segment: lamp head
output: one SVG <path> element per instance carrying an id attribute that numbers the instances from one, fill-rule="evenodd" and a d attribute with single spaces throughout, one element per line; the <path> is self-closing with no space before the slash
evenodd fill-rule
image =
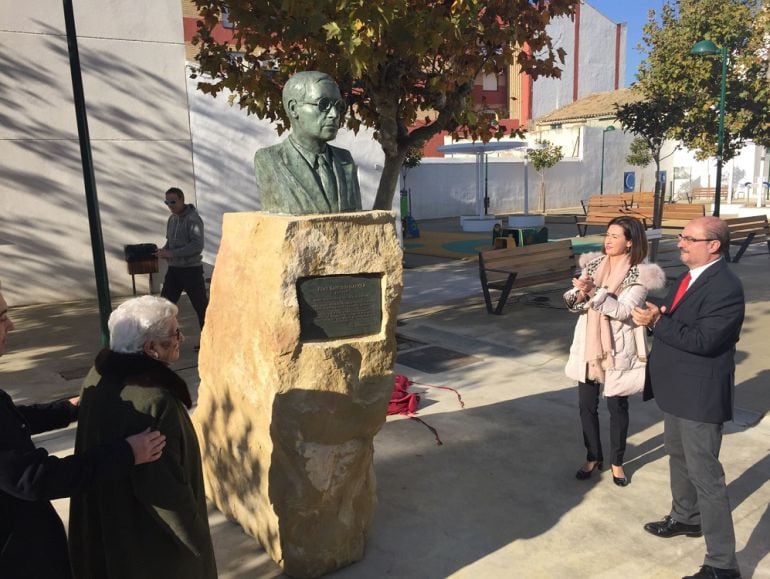
<path id="1" fill-rule="evenodd" d="M 603 129 L 603 132 L 611 132 L 616 130 L 614 126 L 613 125 L 609 125 Z"/>
<path id="2" fill-rule="evenodd" d="M 700 56 L 706 56 L 715 55 L 719 54 L 719 49 L 712 41 L 708 40 L 701 40 L 695 44 L 692 48 L 690 52 L 691 55 Z"/>

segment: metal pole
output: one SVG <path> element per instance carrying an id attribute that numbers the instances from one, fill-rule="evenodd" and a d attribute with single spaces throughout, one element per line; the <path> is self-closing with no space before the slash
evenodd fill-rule
<path id="1" fill-rule="evenodd" d="M 73 97 L 75 106 L 88 215 L 95 275 L 100 315 L 101 342 L 104 347 L 109 346 L 109 333 L 107 323 L 111 310 L 109 287 L 96 187 L 82 80 L 72 0 L 63 0 L 64 15 L 73 89 Z"/>
<path id="2" fill-rule="evenodd" d="M 721 189 L 721 179 L 723 159 L 724 137 L 724 122 L 726 94 L 727 60 L 727 47 L 723 46 L 721 50 L 722 63 L 719 108 L 719 118 L 717 153 L 716 182 L 713 216 L 719 217 L 720 213 Z"/>
<path id="3" fill-rule="evenodd" d="M 529 193 L 528 188 L 528 152 L 527 150 L 524 159 L 524 212 L 525 216 L 528 214 L 529 206 L 528 197 Z"/>
<path id="4" fill-rule="evenodd" d="M 600 195 L 603 195 L 603 189 L 604 167 L 604 156 L 605 138 L 606 130 L 602 130 L 602 139 L 601 158 L 600 191 Z"/>
<path id="5" fill-rule="evenodd" d="M 488 156 L 485 152 L 484 157 L 484 216 L 488 215 L 489 202 L 488 191 Z"/>

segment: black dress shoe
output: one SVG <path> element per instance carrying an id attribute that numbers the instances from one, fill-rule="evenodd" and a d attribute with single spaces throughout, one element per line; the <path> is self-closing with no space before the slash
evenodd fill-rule
<path id="1" fill-rule="evenodd" d="M 579 480 L 584 480 L 589 479 L 591 475 L 594 470 L 602 470 L 603 462 L 596 462 L 591 470 L 587 471 L 582 469 L 582 467 L 576 472 L 575 477 Z"/>
<path id="2" fill-rule="evenodd" d="M 668 538 L 681 535 L 685 535 L 689 537 L 698 537 L 702 536 L 701 526 L 681 523 L 674 520 L 668 515 L 661 521 L 646 523 L 643 528 L 648 532 L 656 536 L 664 538 Z"/>
<path id="3" fill-rule="evenodd" d="M 628 485 L 628 481 L 626 477 L 617 477 L 613 475 L 613 481 L 615 485 L 619 486 L 624 487 Z"/>
<path id="4" fill-rule="evenodd" d="M 717 568 L 707 565 L 703 565 L 697 573 L 693 575 L 683 577 L 683 579 L 741 579 L 740 571 L 736 569 L 727 569 Z"/>

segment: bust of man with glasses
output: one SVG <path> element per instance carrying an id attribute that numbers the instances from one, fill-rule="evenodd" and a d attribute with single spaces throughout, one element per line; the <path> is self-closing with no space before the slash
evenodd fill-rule
<path id="1" fill-rule="evenodd" d="M 290 119 L 292 131 L 288 138 L 277 144 L 257 151 L 254 158 L 255 174 L 261 197 L 262 211 L 295 215 L 360 211 L 362 206 L 356 166 L 349 151 L 327 144 L 336 137 L 347 107 L 334 80 L 327 74 L 315 71 L 304 71 L 295 74 L 287 81 L 282 94 L 283 106 Z"/>

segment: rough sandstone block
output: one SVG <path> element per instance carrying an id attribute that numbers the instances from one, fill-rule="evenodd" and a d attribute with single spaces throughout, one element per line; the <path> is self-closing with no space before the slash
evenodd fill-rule
<path id="1" fill-rule="evenodd" d="M 361 559 L 376 504 L 376 489 L 373 467 L 373 437 L 383 424 L 393 382 L 392 370 L 396 355 L 395 322 L 402 289 L 402 257 L 391 212 L 371 212 L 302 216 L 244 213 L 224 215 L 223 235 L 211 285 L 211 298 L 201 342 L 199 365 L 201 380 L 198 402 L 193 418 L 201 441 L 208 496 L 220 510 L 256 538 L 288 575 L 313 578 Z M 369 335 L 319 340 L 301 339 L 297 281 L 308 276 L 330 276 L 347 274 L 380 274 L 382 320 L 379 331 Z"/>

